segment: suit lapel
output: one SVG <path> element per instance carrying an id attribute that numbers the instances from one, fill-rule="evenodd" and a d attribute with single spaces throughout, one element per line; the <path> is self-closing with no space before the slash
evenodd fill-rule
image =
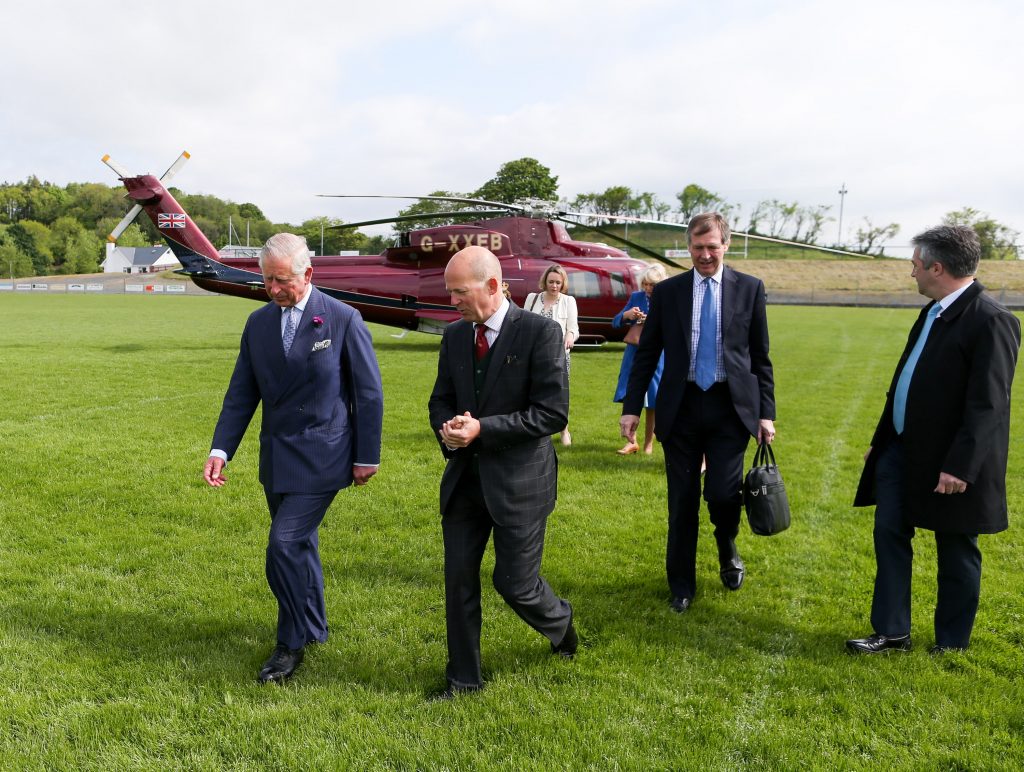
<path id="1" fill-rule="evenodd" d="M 678 299 L 678 310 L 683 333 L 681 339 L 681 344 L 689 359 L 690 342 L 692 333 L 693 297 L 695 274 L 695 268 L 684 274 L 679 286 L 681 295 Z"/>
<path id="2" fill-rule="evenodd" d="M 721 302 L 721 337 L 724 345 L 727 333 L 732 321 L 737 303 L 734 302 L 737 288 L 737 278 L 735 272 L 726 265 L 723 269 L 721 293 L 720 304 Z"/>
<path id="3" fill-rule="evenodd" d="M 922 357 L 945 336 L 960 315 L 977 297 L 985 289 L 976 279 L 948 308 L 942 311 L 934 321 L 921 353 Z M 923 309 L 919 318 L 919 324 L 914 326 L 920 329 L 931 303 Z M 916 341 L 918 335 L 913 335 L 911 340 Z M 908 353 L 913 344 L 908 347 Z"/>
<path id="4" fill-rule="evenodd" d="M 459 325 L 452 331 L 451 350 L 449 366 L 451 370 L 450 375 L 454 383 L 456 396 L 465 395 L 468 400 L 471 414 L 476 414 L 476 398 L 474 380 L 474 325 L 470 321 Z"/>
<path id="5" fill-rule="evenodd" d="M 523 311 L 518 307 L 510 302 L 508 311 L 503 322 L 500 332 L 491 349 L 491 357 L 483 385 L 481 389 L 477 408 L 481 409 L 499 377 L 500 373 L 504 366 L 506 357 L 517 337 L 519 332 L 519 324 Z"/>

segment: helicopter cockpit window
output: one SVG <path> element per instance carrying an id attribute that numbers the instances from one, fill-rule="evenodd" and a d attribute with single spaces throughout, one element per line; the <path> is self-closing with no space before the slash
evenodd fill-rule
<path id="1" fill-rule="evenodd" d="M 584 272 L 572 270 L 567 270 L 568 284 L 568 293 L 576 298 L 600 297 L 601 293 L 599 276 L 591 272 Z"/>
<path id="2" fill-rule="evenodd" d="M 625 282 L 623 274 L 612 272 L 610 275 L 611 288 L 613 297 L 622 298 L 626 298 L 629 296 L 630 292 Z"/>

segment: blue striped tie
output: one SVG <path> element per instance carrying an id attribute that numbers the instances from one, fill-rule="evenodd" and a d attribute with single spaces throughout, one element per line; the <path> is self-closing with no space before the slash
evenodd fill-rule
<path id="1" fill-rule="evenodd" d="M 293 342 L 296 330 L 293 309 L 291 306 L 283 310 L 286 315 L 286 322 L 282 340 L 285 354 L 288 355 Z"/>
<path id="2" fill-rule="evenodd" d="M 907 396 L 915 367 L 925 344 L 934 320 L 943 307 L 936 301 L 933 306 L 930 308 L 914 347 L 910 353 L 902 370 L 895 390 L 893 406 L 893 423 L 897 433 L 902 435 L 904 428 Z"/>
<path id="3" fill-rule="evenodd" d="M 717 318 L 713 293 L 711 289 L 711 277 L 704 279 L 704 289 L 700 314 L 700 328 L 695 363 L 695 381 L 702 390 L 707 391 L 715 382 L 717 359 Z"/>

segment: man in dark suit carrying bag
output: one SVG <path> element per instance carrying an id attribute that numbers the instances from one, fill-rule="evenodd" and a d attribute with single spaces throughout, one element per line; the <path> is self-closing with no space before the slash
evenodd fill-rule
<path id="1" fill-rule="evenodd" d="M 1005 483 L 1009 438 L 1010 393 L 1020 342 L 1020 323 L 1014 315 L 992 299 L 975 279 L 981 249 L 974 230 L 965 226 L 940 226 L 914 237 L 913 273 L 919 292 L 933 301 L 920 312 L 894 374 L 883 412 L 873 437 L 855 499 L 855 506 L 875 505 L 874 540 L 877 568 L 871 613 L 873 635 L 846 641 L 850 654 L 874 654 L 911 648 L 911 578 L 915 527 L 935 532 L 938 564 L 938 593 L 934 619 L 935 637 L 934 654 L 968 647 L 980 597 L 981 563 L 977 534 L 998 532 L 1008 528 Z"/>
<path id="2" fill-rule="evenodd" d="M 471 246 L 453 256 L 444 273 L 452 303 L 463 317 L 446 328 L 440 347 L 437 378 L 429 402 L 429 418 L 447 462 L 440 486 L 444 558 L 448 659 L 445 688 L 434 696 L 445 700 L 483 687 L 480 656 L 481 610 L 480 564 L 492 532 L 495 554 L 494 585 L 506 602 L 524 621 L 548 639 L 554 653 L 571 658 L 578 646 L 570 603 L 558 597 L 539 574 L 547 519 L 556 504 L 557 460 L 549 437 L 567 426 L 569 402 L 562 333 L 558 324 L 537 314 L 526 313 L 506 299 L 501 290 L 501 266 L 496 257 L 484 248 Z"/>
<path id="3" fill-rule="evenodd" d="M 219 487 L 227 482 L 222 470 L 239 445 L 257 406 L 262 402 L 259 473 L 272 519 L 265 561 L 267 580 L 278 602 L 277 645 L 258 675 L 261 682 L 281 682 L 301 664 L 305 645 L 328 640 L 322 569 L 318 549 L 318 526 L 339 490 L 352 484 L 363 485 L 375 474 L 379 466 L 383 403 L 380 375 L 370 334 L 357 311 L 317 290 L 311 283 L 312 269 L 305 239 L 284 232 L 269 238 L 259 256 L 266 289 L 272 301 L 250 315 L 242 335 L 240 349 L 218 422 L 203 477 L 210 486 Z"/>
<path id="4" fill-rule="evenodd" d="M 752 435 L 760 442 L 773 442 L 775 410 L 773 371 L 769 355 L 765 289 L 761 280 L 723 265 L 731 231 L 720 213 L 696 214 L 688 223 L 687 238 L 694 269 L 658 283 L 652 293 L 650 307 L 632 367 L 620 421 L 621 434 L 633 442 L 647 386 L 664 349 L 664 368 L 658 393 L 656 434 L 665 451 L 669 516 L 666 563 L 672 610 L 682 614 L 691 606 L 696 590 L 696 561 L 701 490 L 701 461 L 707 458 L 703 492 L 714 528 L 722 583 L 729 591 L 741 588 L 746 570 L 735 544 L 741 517 L 744 454 Z"/>

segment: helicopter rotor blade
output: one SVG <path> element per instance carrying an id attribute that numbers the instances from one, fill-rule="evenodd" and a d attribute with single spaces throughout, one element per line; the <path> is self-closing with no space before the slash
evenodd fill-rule
<path id="1" fill-rule="evenodd" d="M 364 226 L 441 218 L 476 219 L 506 215 L 509 214 L 507 210 L 458 210 L 452 211 L 414 214 L 380 219 L 346 223 L 340 225 L 328 226 L 328 230 L 358 228 Z"/>
<path id="2" fill-rule="evenodd" d="M 175 161 L 164 173 L 160 178 L 160 182 L 166 185 L 189 159 L 190 155 L 187 151 L 183 151 L 179 157 Z"/>
<path id="3" fill-rule="evenodd" d="M 655 259 L 671 267 L 676 268 L 683 267 L 677 263 L 655 251 L 641 245 L 615 233 L 593 226 L 587 225 L 586 228 L 631 248 L 639 252 Z M 558 215 L 557 219 L 570 224 L 579 226 L 582 224 Z"/>
<path id="4" fill-rule="evenodd" d="M 375 198 L 421 200 L 474 204 L 480 206 L 500 207 L 507 210 L 518 211 L 524 211 L 525 207 L 520 205 L 472 198 L 452 196 L 434 196 L 430 195 L 420 196 L 357 194 L 317 194 L 320 197 L 355 198 Z"/>
<path id="5" fill-rule="evenodd" d="M 803 249 L 810 249 L 831 254 L 848 257 L 865 258 L 866 254 L 802 242 L 765 236 L 738 231 L 732 231 L 731 236 L 735 237 L 740 236 L 745 238 L 790 246 Z M 688 226 L 685 224 L 662 220 L 626 216 L 564 211 L 558 214 L 570 216 L 601 220 L 614 220 L 619 222 L 658 225 L 673 228 L 686 230 Z M 585 227 L 595 230 L 591 225 L 585 225 Z"/>
<path id="6" fill-rule="evenodd" d="M 132 223 L 143 209 L 142 205 L 136 203 L 124 217 L 107 236 L 107 241 L 114 243 Z M 176 161 L 164 172 L 160 179 L 161 184 L 170 181 L 190 157 L 188 151 L 183 151 Z M 111 158 L 109 154 L 105 154 L 101 160 L 122 179 L 133 176 L 129 171 Z"/>
<path id="7" fill-rule="evenodd" d="M 144 207 L 140 204 L 135 204 L 129 211 L 121 221 L 114 228 L 107 237 L 108 242 L 115 242 L 132 223 Z"/>

